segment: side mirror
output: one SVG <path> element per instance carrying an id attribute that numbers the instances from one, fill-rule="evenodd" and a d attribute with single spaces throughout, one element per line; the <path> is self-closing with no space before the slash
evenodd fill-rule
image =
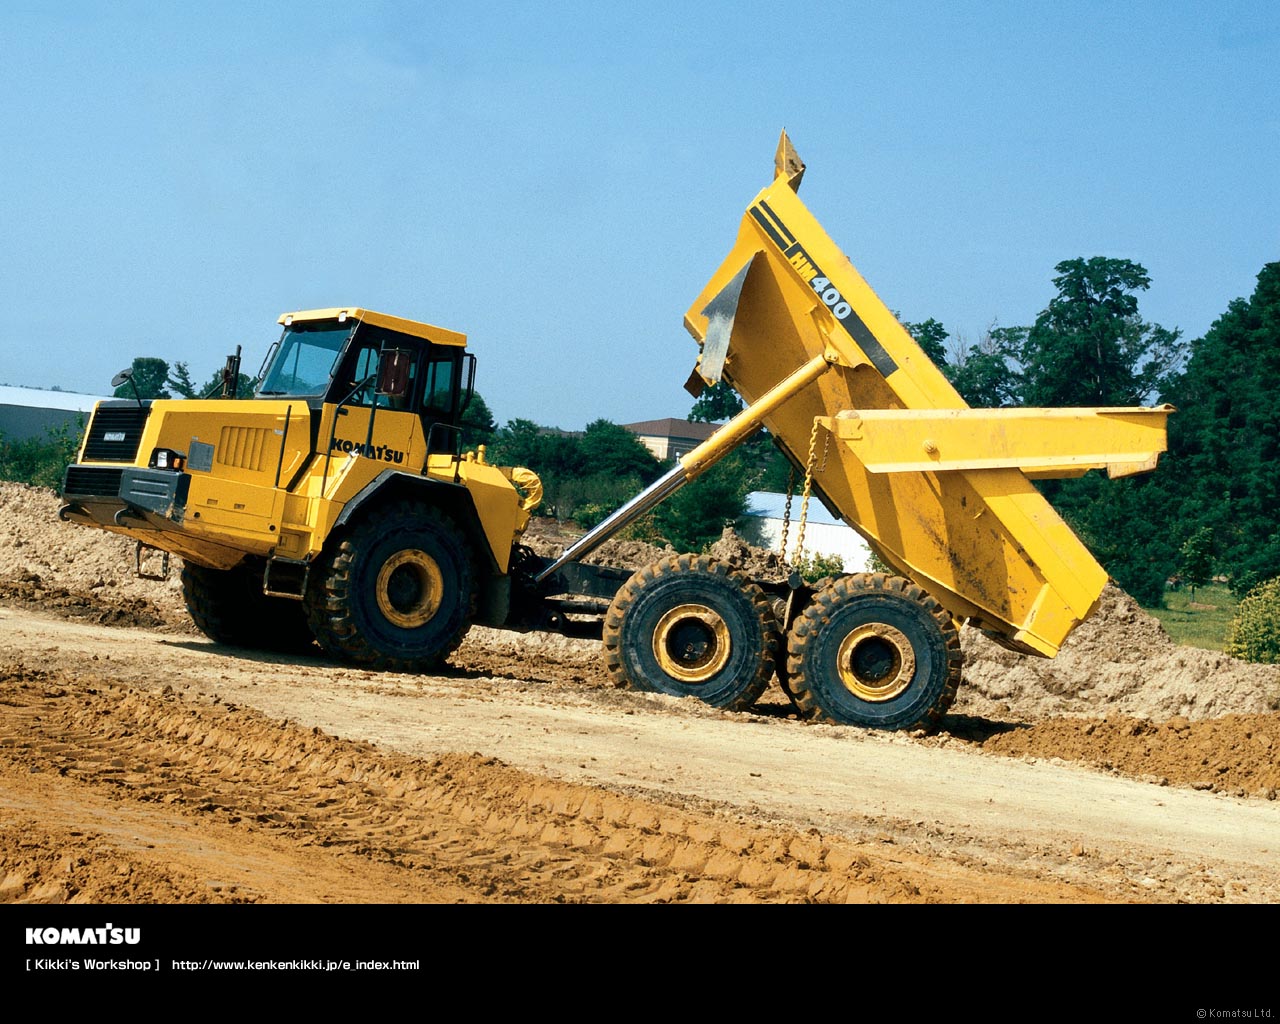
<path id="1" fill-rule="evenodd" d="M 124 384 L 128 383 L 140 408 L 144 406 L 137 386 L 133 379 L 133 372 L 132 368 L 128 368 L 121 371 L 112 378 L 112 387 L 118 389 Z"/>
<path id="2" fill-rule="evenodd" d="M 401 349 L 388 349 L 380 354 L 377 388 L 377 394 L 401 399 L 409 392 L 410 372 L 415 357 L 412 351 Z"/>

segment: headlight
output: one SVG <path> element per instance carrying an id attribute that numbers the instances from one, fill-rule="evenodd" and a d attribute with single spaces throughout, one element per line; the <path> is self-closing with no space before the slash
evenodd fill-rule
<path id="1" fill-rule="evenodd" d="M 151 454 L 149 464 L 150 468 L 165 470 L 181 471 L 185 466 L 186 457 L 185 453 L 165 448 L 154 448 Z"/>

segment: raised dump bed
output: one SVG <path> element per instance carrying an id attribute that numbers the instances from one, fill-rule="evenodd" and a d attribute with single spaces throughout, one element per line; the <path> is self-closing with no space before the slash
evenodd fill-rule
<path id="1" fill-rule="evenodd" d="M 685 325 L 704 346 L 698 371 L 707 382 L 723 376 L 749 404 L 814 357 L 831 357 L 831 368 L 762 419 L 801 472 L 812 463 L 812 483 L 832 512 L 864 536 L 886 563 L 924 588 L 957 618 L 969 619 L 1034 652 L 1053 656 L 1072 629 L 1094 609 L 1108 575 L 1032 484 L 1030 477 L 1078 475 L 1089 468 L 1107 468 L 1114 476 L 1151 469 L 1164 446 L 1167 408 L 1147 409 L 971 410 L 800 201 L 786 167 L 749 206 L 733 249 L 686 314 Z"/>
<path id="2" fill-rule="evenodd" d="M 1073 476 L 1098 467 L 1118 476 L 1152 469 L 1165 444 L 1166 407 L 1154 409 L 970 409 L 801 202 L 796 192 L 803 167 L 783 135 L 773 182 L 750 203 L 731 251 L 685 315 L 685 325 L 702 347 L 690 391 L 724 379 L 745 399 L 747 410 L 683 460 L 680 468 L 618 514 L 620 521 L 699 473 L 763 422 L 819 500 L 866 539 L 896 575 L 864 574 L 842 579 L 788 604 L 777 625 L 786 632 L 786 659 L 778 671 L 801 709 L 826 720 L 897 728 L 930 725 L 950 705 L 961 675 L 957 624 L 968 621 L 1017 651 L 1053 657 L 1074 628 L 1095 609 L 1108 575 L 1032 484 L 1033 477 Z M 677 686 L 680 653 L 628 662 L 626 653 L 660 648 L 632 610 L 646 595 L 621 592 L 604 637 L 625 678 L 644 686 L 644 672 L 667 671 L 671 692 L 698 692 Z M 709 622 L 698 652 L 734 640 L 725 615 L 690 596 L 688 626 Z"/>

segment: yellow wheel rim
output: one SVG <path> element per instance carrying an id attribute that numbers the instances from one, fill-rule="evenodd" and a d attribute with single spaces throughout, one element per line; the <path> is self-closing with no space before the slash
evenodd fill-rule
<path id="1" fill-rule="evenodd" d="M 837 666 L 842 683 L 854 695 L 867 702 L 884 702 L 897 697 L 907 689 L 913 680 L 916 664 L 913 650 L 906 636 L 900 630 L 883 623 L 870 623 L 855 628 L 841 642 L 837 657 Z"/>
<path id="2" fill-rule="evenodd" d="M 722 617 L 708 606 L 689 603 L 672 608 L 661 617 L 653 633 L 653 653 L 659 665 L 669 676 L 684 683 L 697 684 L 710 680 L 726 666 L 731 652 L 729 629 Z"/>
<path id="3" fill-rule="evenodd" d="M 444 580 L 439 564 L 426 553 L 417 549 L 399 551 L 386 561 L 379 571 L 376 584 L 376 596 L 379 610 L 388 622 L 405 629 L 413 629 L 428 623 L 439 610 L 444 592 Z"/>

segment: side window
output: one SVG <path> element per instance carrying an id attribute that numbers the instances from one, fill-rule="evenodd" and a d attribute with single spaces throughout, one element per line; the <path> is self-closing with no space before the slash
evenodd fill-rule
<path id="1" fill-rule="evenodd" d="M 379 353 L 378 347 L 366 343 L 355 350 L 348 362 L 349 371 L 340 383 L 340 399 L 351 394 L 348 404 L 358 406 L 368 406 L 373 404 L 375 398 Z"/>
<path id="2" fill-rule="evenodd" d="M 346 404 L 367 407 L 375 403 L 380 407 L 411 411 L 418 366 L 415 359 L 409 366 L 408 387 L 404 396 L 398 397 L 377 394 L 377 385 L 383 344 L 388 343 L 380 340 L 369 340 L 358 346 L 348 359 L 349 371 L 344 374 L 339 390 L 341 398 L 352 395 Z"/>
<path id="3" fill-rule="evenodd" d="M 456 362 L 453 357 L 429 361 L 426 365 L 426 378 L 423 393 L 423 413 L 431 419 L 452 421 L 454 413 Z"/>

